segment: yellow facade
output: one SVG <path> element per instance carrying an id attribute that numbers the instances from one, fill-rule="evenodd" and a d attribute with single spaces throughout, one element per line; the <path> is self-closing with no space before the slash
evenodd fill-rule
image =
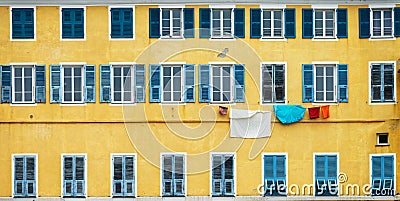
<path id="1" fill-rule="evenodd" d="M 339 5 L 339 8 L 348 8 L 348 38 L 331 41 L 302 39 L 302 8 L 310 8 L 312 5 L 287 5 L 287 8 L 296 8 L 296 38 L 279 41 L 269 41 L 250 38 L 250 8 L 260 8 L 257 4 L 246 5 L 240 4 L 235 7 L 245 8 L 246 38 L 230 41 L 215 41 L 199 38 L 199 32 L 195 30 L 195 38 L 163 41 L 149 38 L 149 9 L 158 5 L 136 5 L 134 12 L 135 40 L 109 40 L 109 6 L 86 6 L 86 39 L 79 41 L 60 40 L 60 6 L 36 6 L 36 33 L 34 41 L 10 41 L 10 6 L 0 7 L 0 64 L 27 63 L 46 64 L 46 103 L 24 106 L 5 103 L 0 103 L 0 197 L 13 197 L 12 154 L 37 154 L 38 170 L 37 197 L 62 197 L 61 154 L 87 153 L 87 197 L 111 197 L 111 153 L 137 153 L 137 197 L 160 197 L 160 153 L 171 152 L 182 152 L 187 154 L 187 165 L 186 196 L 210 196 L 210 152 L 236 152 L 235 171 L 236 177 L 235 196 L 261 196 L 257 190 L 262 181 L 262 153 L 287 153 L 288 175 L 288 186 L 295 184 L 300 186 L 313 183 L 313 153 L 338 153 L 339 172 L 345 173 L 349 179 L 344 184 L 370 184 L 370 154 L 396 154 L 400 152 L 399 104 L 369 104 L 369 61 L 397 61 L 400 57 L 400 40 L 376 40 L 360 39 L 358 35 L 358 9 L 369 5 Z M 198 84 L 198 65 L 213 62 L 245 63 L 246 102 L 227 105 L 229 109 L 235 108 L 272 111 L 271 105 L 260 105 L 260 62 L 286 62 L 287 83 L 286 104 L 298 104 L 308 108 L 319 104 L 302 103 L 302 64 L 316 62 L 335 62 L 348 64 L 349 103 L 330 104 L 330 118 L 310 120 L 307 112 L 302 121 L 289 125 L 284 125 L 274 118 L 271 138 L 264 139 L 242 139 L 229 137 L 229 115 L 218 115 L 218 104 L 198 103 L 198 86 L 196 86 L 196 102 L 179 105 L 169 105 L 149 102 L 149 88 L 146 86 L 146 103 L 124 106 L 99 102 L 100 64 L 107 64 L 111 62 L 135 62 L 146 64 L 146 82 L 150 81 L 148 65 L 163 62 L 196 64 L 195 77 Z M 58 64 L 63 62 L 83 62 L 96 65 L 96 102 L 79 105 L 50 104 L 50 64 Z M 376 133 L 389 133 L 389 146 L 376 146 Z M 207 8 L 209 5 L 185 5 L 195 9 L 195 27 L 199 27 L 199 8 Z M 216 53 L 229 46 L 229 57 L 217 58 Z M 395 160 L 395 175 L 399 175 L 400 161 Z M 400 185 L 397 180 L 395 189 L 400 189 Z M 289 192 L 289 196 L 297 195 Z"/>

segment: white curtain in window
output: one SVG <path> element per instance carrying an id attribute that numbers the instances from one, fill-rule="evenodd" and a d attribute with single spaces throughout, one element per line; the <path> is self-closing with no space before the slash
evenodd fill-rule
<path id="1" fill-rule="evenodd" d="M 250 110 L 242 110 L 232 109 L 230 113 L 230 137 L 247 138 L 258 138 L 269 137 L 271 134 L 271 112 L 267 111 L 262 111 L 258 110 L 254 111 Z"/>

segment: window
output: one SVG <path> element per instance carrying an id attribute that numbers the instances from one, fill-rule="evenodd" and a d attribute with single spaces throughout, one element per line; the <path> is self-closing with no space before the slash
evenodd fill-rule
<path id="1" fill-rule="evenodd" d="M 277 9 L 265 9 L 252 8 L 250 11 L 250 38 L 276 39 L 287 38 L 296 38 L 295 12 L 295 8 Z"/>
<path id="2" fill-rule="evenodd" d="M 359 38 L 373 38 L 377 39 L 382 38 L 391 38 L 400 36 L 400 7 L 395 7 L 393 8 L 359 8 Z"/>
<path id="3" fill-rule="evenodd" d="M 316 38 L 327 39 L 344 38 L 348 38 L 347 14 L 347 9 L 343 8 L 338 8 L 336 9 L 303 9 L 302 23 L 303 38 Z"/>
<path id="4" fill-rule="evenodd" d="M 110 31 L 111 39 L 132 39 L 134 36 L 134 21 L 133 8 L 112 8 L 110 9 L 111 17 L 111 25 Z"/>
<path id="5" fill-rule="evenodd" d="M 286 177 L 286 155 L 264 155 L 263 157 L 264 171 L 263 173 L 264 177 L 264 196 L 286 196 L 287 194 L 286 190 L 287 186 Z"/>
<path id="6" fill-rule="evenodd" d="M 314 159 L 315 161 L 315 167 L 314 171 L 315 175 L 315 195 L 318 196 L 336 196 L 338 193 L 338 185 L 337 181 L 338 169 L 338 156 L 336 155 L 315 155 Z"/>
<path id="7" fill-rule="evenodd" d="M 46 102 L 45 97 L 46 97 L 45 74 L 45 65 L 21 64 L 16 65 L 6 65 L 0 66 L 2 80 L 1 83 L 1 102 L 10 102 L 14 104 L 23 104 L 38 103 L 42 103 Z"/>
<path id="8" fill-rule="evenodd" d="M 332 102 L 330 103 L 338 102 L 348 102 L 348 85 L 347 64 L 339 64 L 335 65 L 329 64 L 303 64 L 303 102 Z"/>
<path id="9" fill-rule="evenodd" d="M 163 65 L 157 64 L 150 64 L 150 102 L 174 103 L 189 102 L 194 102 L 194 65 L 190 64 L 167 64 Z"/>
<path id="10" fill-rule="evenodd" d="M 62 39 L 84 39 L 85 30 L 84 25 L 85 27 L 84 14 L 84 8 L 63 8 L 61 9 L 62 17 Z"/>
<path id="11" fill-rule="evenodd" d="M 263 18 L 262 25 L 263 29 L 262 34 L 263 32 L 263 37 L 268 38 L 282 38 L 283 36 L 283 10 L 263 10 L 262 15 L 263 13 Z"/>
<path id="12" fill-rule="evenodd" d="M 394 178 L 395 170 L 394 155 L 372 155 L 371 158 L 372 171 L 371 186 L 371 195 L 374 196 L 394 196 L 395 194 L 395 176 Z"/>
<path id="13" fill-rule="evenodd" d="M 33 8 L 11 8 L 12 17 L 11 30 L 12 39 L 34 39 L 35 37 L 35 9 Z"/>
<path id="14" fill-rule="evenodd" d="M 14 182 L 13 187 L 13 193 L 14 197 L 36 197 L 37 182 L 37 171 L 36 156 L 34 155 L 14 155 L 13 158 L 13 168 L 14 172 L 13 181 Z"/>
<path id="15" fill-rule="evenodd" d="M 235 187 L 234 189 L 235 181 L 234 169 L 235 163 L 234 165 L 235 156 L 232 154 L 213 154 L 211 155 L 212 159 L 212 174 L 211 172 L 212 180 L 212 196 L 234 196 L 235 194 Z"/>
<path id="16" fill-rule="evenodd" d="M 244 24 L 245 16 L 245 8 L 225 8 L 221 9 L 217 8 L 200 8 L 199 11 L 200 14 L 199 19 L 200 27 L 199 31 L 200 35 L 200 38 L 227 39 L 231 39 L 235 37 L 240 38 L 245 38 L 245 22 Z"/>
<path id="17" fill-rule="evenodd" d="M 111 65 L 112 69 L 112 80 L 113 80 L 111 84 L 112 94 L 111 92 L 112 98 L 112 102 L 115 103 L 133 103 L 134 101 L 134 69 L 133 65 Z"/>
<path id="18" fill-rule="evenodd" d="M 62 164 L 63 192 L 63 197 L 85 197 L 86 195 L 86 157 L 83 155 L 64 155 L 62 159 Z"/>
<path id="19" fill-rule="evenodd" d="M 63 64 L 61 65 L 51 65 L 50 68 L 50 86 L 50 103 L 74 103 L 95 102 L 95 85 L 95 65 L 71 64 Z"/>
<path id="20" fill-rule="evenodd" d="M 199 78 L 200 90 L 199 92 L 200 102 L 225 103 L 240 102 L 244 102 L 244 65 L 240 64 L 220 64 L 216 65 L 199 65 Z"/>
<path id="21" fill-rule="evenodd" d="M 163 154 L 162 157 L 162 196 L 184 196 L 185 194 L 185 156 L 182 154 Z"/>
<path id="22" fill-rule="evenodd" d="M 285 65 L 283 64 L 262 64 L 261 70 L 262 72 L 262 103 L 285 103 L 285 87 L 286 83 L 285 74 Z"/>
<path id="23" fill-rule="evenodd" d="M 389 138 L 388 133 L 377 133 L 377 145 L 389 145 Z"/>
<path id="24" fill-rule="evenodd" d="M 371 92 L 370 97 L 371 103 L 382 103 L 389 102 L 394 103 L 395 101 L 395 70 L 394 63 L 372 63 L 370 66 L 370 88 Z"/>
<path id="25" fill-rule="evenodd" d="M 135 172 L 135 162 L 136 160 L 135 155 L 113 155 L 112 158 L 112 181 L 113 197 L 120 197 L 135 196 L 135 185 L 136 187 L 135 179 L 136 181 Z"/>
<path id="26" fill-rule="evenodd" d="M 170 39 L 185 38 L 194 38 L 194 8 L 149 8 L 149 38 L 163 38 L 167 39 L 172 38 Z"/>

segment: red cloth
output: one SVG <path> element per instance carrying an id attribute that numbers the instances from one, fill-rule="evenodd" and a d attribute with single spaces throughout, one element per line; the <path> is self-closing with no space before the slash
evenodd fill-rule
<path id="1" fill-rule="evenodd" d="M 324 118 L 325 119 L 330 117 L 329 110 L 329 105 L 325 106 L 322 106 L 321 108 L 322 114 L 322 118 Z"/>
<path id="2" fill-rule="evenodd" d="M 309 115 L 310 119 L 320 118 L 319 117 L 320 111 L 320 107 L 314 107 L 312 108 L 308 108 L 309 112 Z"/>

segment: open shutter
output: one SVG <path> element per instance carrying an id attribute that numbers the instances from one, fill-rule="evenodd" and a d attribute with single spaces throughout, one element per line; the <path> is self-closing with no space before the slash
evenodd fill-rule
<path id="1" fill-rule="evenodd" d="M 338 93 L 337 91 L 338 97 L 338 101 L 341 102 L 348 102 L 348 65 L 346 64 L 339 64 L 337 68 L 338 68 Z"/>
<path id="2" fill-rule="evenodd" d="M 149 8 L 149 38 L 159 38 L 160 36 L 160 9 L 158 8 Z"/>
<path id="3" fill-rule="evenodd" d="M 25 189 L 27 197 L 28 196 L 36 196 L 36 172 L 35 167 L 36 169 L 35 157 L 31 156 L 27 156 L 25 159 L 26 165 L 25 173 L 26 183 Z"/>
<path id="4" fill-rule="evenodd" d="M 96 98 L 96 89 L 95 78 L 96 80 L 95 73 L 95 65 L 85 65 L 85 102 L 95 102 Z"/>
<path id="5" fill-rule="evenodd" d="M 9 65 L 4 65 L 2 66 L 1 67 L 1 97 L 1 102 L 4 103 L 10 103 L 11 101 L 11 95 L 12 91 L 11 84 L 12 86 L 11 66 Z"/>
<path id="6" fill-rule="evenodd" d="M 135 86 L 136 90 L 135 99 L 136 97 L 136 102 L 145 102 L 145 65 L 143 64 L 137 64 L 135 68 L 135 82 L 136 80 Z"/>
<path id="7" fill-rule="evenodd" d="M 150 64 L 150 102 L 161 102 L 161 65 L 157 64 Z"/>
<path id="8" fill-rule="evenodd" d="M 194 8 L 185 8 L 183 9 L 184 21 L 184 37 L 187 38 L 194 38 Z"/>
<path id="9" fill-rule="evenodd" d="M 313 38 L 313 9 L 303 9 L 302 12 L 302 32 L 303 38 Z"/>
<path id="10" fill-rule="evenodd" d="M 368 8 L 359 8 L 359 38 L 370 38 L 371 34 L 370 33 L 370 9 Z"/>
<path id="11" fill-rule="evenodd" d="M 50 103 L 60 103 L 62 98 L 61 85 L 61 65 L 50 65 Z"/>
<path id="12" fill-rule="evenodd" d="M 286 8 L 285 11 L 285 38 L 296 38 L 296 12 L 295 8 Z"/>
<path id="13" fill-rule="evenodd" d="M 195 68 L 193 64 L 186 64 L 188 65 L 184 65 L 185 78 L 184 96 L 184 102 L 195 102 Z"/>
<path id="14" fill-rule="evenodd" d="M 46 66 L 44 65 L 36 65 L 35 68 L 35 76 L 36 80 L 35 83 L 36 87 L 35 94 L 35 102 L 38 103 L 45 103 L 46 101 Z"/>
<path id="15" fill-rule="evenodd" d="M 240 38 L 244 38 L 245 36 L 245 9 L 243 8 L 235 8 L 234 11 L 234 33 L 235 37 Z"/>
<path id="16" fill-rule="evenodd" d="M 177 196 L 184 196 L 185 194 L 185 170 L 184 163 L 185 165 L 185 160 L 183 155 L 175 155 L 174 158 L 174 182 L 173 180 L 174 186 L 174 195 Z"/>
<path id="17" fill-rule="evenodd" d="M 200 16 L 199 22 L 200 20 L 200 38 L 210 38 L 211 34 L 210 36 L 211 31 L 210 33 L 211 26 L 210 28 L 211 14 L 211 9 L 207 8 L 200 8 L 199 11 Z"/>
<path id="18" fill-rule="evenodd" d="M 348 27 L 347 23 L 348 19 L 347 14 L 347 9 L 345 8 L 339 8 L 336 10 L 337 14 L 337 38 L 347 38 L 348 36 Z"/>
<path id="19" fill-rule="evenodd" d="M 250 11 L 250 38 L 261 38 L 261 9 L 255 8 L 251 8 Z"/>
<path id="20" fill-rule="evenodd" d="M 134 156 L 125 156 L 124 159 L 125 159 L 124 168 L 125 172 L 124 177 L 124 190 L 125 196 L 134 196 L 135 194 L 135 177 Z"/>
<path id="21" fill-rule="evenodd" d="M 235 92 L 234 90 L 235 96 L 235 102 L 245 102 L 245 80 L 244 65 L 242 64 L 236 64 L 234 65 L 235 85 Z"/>
<path id="22" fill-rule="evenodd" d="M 208 64 L 200 64 L 199 67 L 199 102 L 210 102 L 211 97 L 210 96 L 210 65 Z"/>
<path id="23" fill-rule="evenodd" d="M 111 65 L 100 65 L 100 102 L 111 102 Z"/>
<path id="24" fill-rule="evenodd" d="M 313 102 L 314 89 L 313 88 L 313 65 L 311 64 L 304 64 L 302 65 L 303 77 L 303 102 Z"/>
<path id="25" fill-rule="evenodd" d="M 173 177 L 174 173 L 173 166 L 173 159 L 172 155 L 163 155 L 162 157 L 163 163 L 162 176 L 163 192 L 163 196 L 172 196 L 173 194 Z"/>
<path id="26" fill-rule="evenodd" d="M 396 37 L 400 37 L 400 7 L 395 7 L 394 10 L 394 36 Z"/>

